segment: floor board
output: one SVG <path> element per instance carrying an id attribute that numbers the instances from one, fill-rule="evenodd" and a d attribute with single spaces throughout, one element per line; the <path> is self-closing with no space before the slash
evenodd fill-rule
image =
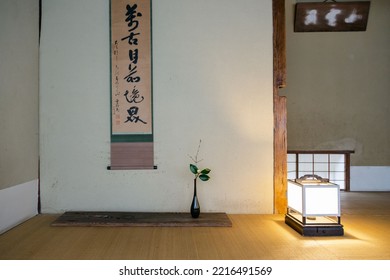
<path id="1" fill-rule="evenodd" d="M 283 215 L 228 214 L 232 227 L 54 227 L 50 225 L 60 215 L 39 215 L 0 235 L 0 259 L 18 260 L 22 259 L 27 260 L 35 259 L 40 260 L 104 260 L 108 259 L 165 260 L 247 260 L 256 259 L 279 260 L 345 260 L 390 259 L 390 193 L 351 193 L 342 193 L 342 222 L 345 232 L 344 236 L 336 237 L 304 237 L 285 224 Z"/>

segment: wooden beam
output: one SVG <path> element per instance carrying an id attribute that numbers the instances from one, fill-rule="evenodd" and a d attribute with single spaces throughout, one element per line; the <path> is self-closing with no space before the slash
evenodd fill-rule
<path id="1" fill-rule="evenodd" d="M 282 88 L 286 86 L 286 38 L 285 4 L 285 0 L 273 0 L 273 58 L 274 80 L 274 85 L 277 88 Z M 274 94 L 278 94 L 278 92 L 274 92 Z"/>
<path id="2" fill-rule="evenodd" d="M 287 128 L 287 110 L 286 97 L 279 96 L 279 89 L 286 86 L 286 42 L 285 19 L 285 0 L 273 0 L 273 89 L 274 111 L 274 213 L 279 214 L 286 214 L 287 204 Z"/>

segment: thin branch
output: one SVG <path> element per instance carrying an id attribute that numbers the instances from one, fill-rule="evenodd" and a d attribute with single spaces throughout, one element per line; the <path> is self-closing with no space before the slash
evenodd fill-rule
<path id="1" fill-rule="evenodd" d="M 195 158 L 189 155 L 188 155 L 195 164 L 196 162 L 196 164 L 203 160 L 203 159 L 198 160 L 198 155 L 200 150 L 201 142 L 202 141 L 200 138 L 199 143 L 196 154 Z"/>

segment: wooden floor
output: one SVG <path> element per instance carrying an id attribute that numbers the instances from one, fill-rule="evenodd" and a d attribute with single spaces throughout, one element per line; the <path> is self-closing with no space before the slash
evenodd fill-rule
<path id="1" fill-rule="evenodd" d="M 278 260 L 333 260 L 390 259 L 390 193 L 342 192 L 342 217 L 341 221 L 344 226 L 345 235 L 341 237 L 303 237 L 285 224 L 283 215 L 248 215 L 240 214 L 228 215 L 234 226 L 227 228 L 201 227 L 79 227 L 51 227 L 50 224 L 60 215 L 39 215 L 5 233 L 0 236 L 0 259 L 17 260 L 37 259 L 42 260 L 77 260 L 84 259 L 93 260 L 120 259 L 155 260 L 163 259 L 168 260 L 246 260 L 255 259 Z"/>

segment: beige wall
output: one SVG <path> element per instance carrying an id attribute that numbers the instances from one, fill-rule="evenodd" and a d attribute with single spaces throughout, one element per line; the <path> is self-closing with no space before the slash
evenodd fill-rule
<path id="1" fill-rule="evenodd" d="M 0 5 L 0 190 L 9 187 L 33 180 L 38 179 L 38 63 L 39 1 L 21 0 L 1 0 Z"/>
<path id="2" fill-rule="evenodd" d="M 109 32 L 109 1 L 103 0 L 52 0 L 43 2 L 43 14 L 41 52 L 40 107 L 41 187 L 43 212 L 60 212 L 66 210 L 180 211 L 188 211 L 191 203 L 193 177 L 189 170 L 189 154 L 194 155 L 200 138 L 203 142 L 200 153 L 201 165 L 211 168 L 212 179 L 207 182 L 199 182 L 198 191 L 202 211 L 221 211 L 231 213 L 273 213 L 273 128 L 272 83 L 272 1 L 244 0 L 238 2 L 234 0 L 153 0 L 153 69 L 155 162 L 158 170 L 118 171 L 109 171 L 105 169 L 110 163 L 110 101 Z"/>
<path id="3" fill-rule="evenodd" d="M 351 157 L 353 166 L 390 166 L 390 81 L 389 77 L 390 69 L 390 0 L 371 0 L 371 8 L 366 32 L 293 33 L 294 7 L 296 0 L 286 0 L 287 26 L 287 88 L 282 92 L 287 96 L 288 118 L 288 149 L 351 149 L 356 151 Z"/>

